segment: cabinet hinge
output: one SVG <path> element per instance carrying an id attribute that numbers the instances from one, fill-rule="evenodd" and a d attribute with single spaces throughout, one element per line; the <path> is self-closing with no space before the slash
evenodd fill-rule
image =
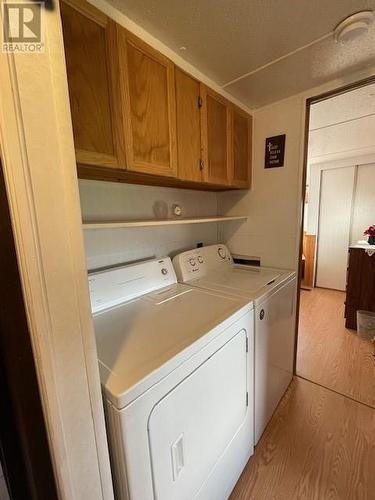
<path id="1" fill-rule="evenodd" d="M 248 407 L 249 398 L 248 393 L 247 391 L 246 393 L 246 406 Z"/>
<path id="2" fill-rule="evenodd" d="M 198 108 L 201 108 L 203 105 L 203 100 L 201 96 L 198 96 Z"/>
<path id="3" fill-rule="evenodd" d="M 201 171 L 204 169 L 204 162 L 201 158 L 199 161 L 199 167 Z"/>

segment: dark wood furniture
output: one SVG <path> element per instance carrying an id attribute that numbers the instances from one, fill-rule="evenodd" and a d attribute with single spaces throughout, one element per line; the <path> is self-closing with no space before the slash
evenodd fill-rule
<path id="1" fill-rule="evenodd" d="M 353 329 L 357 329 L 357 325 L 356 314 L 357 310 L 365 310 L 375 312 L 375 255 L 369 256 L 363 248 L 349 248 L 349 255 L 348 273 L 346 294 L 345 311 L 345 316 L 346 320 L 345 324 L 346 328 Z"/>

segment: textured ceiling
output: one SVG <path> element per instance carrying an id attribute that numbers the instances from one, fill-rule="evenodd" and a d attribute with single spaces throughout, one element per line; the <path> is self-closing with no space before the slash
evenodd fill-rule
<path id="1" fill-rule="evenodd" d="M 344 48 L 334 42 L 332 36 L 230 85 L 228 83 L 253 71 L 328 34 L 346 16 L 363 9 L 375 9 L 375 0 L 182 0 L 108 0 L 112 5 L 179 54 L 205 74 L 250 107 L 256 107 L 292 94 L 371 64 L 374 55 L 374 38 L 370 41 Z"/>
<path id="2" fill-rule="evenodd" d="M 330 126 L 334 124 L 355 120 L 359 118 L 375 114 L 375 84 L 370 84 L 354 90 L 344 93 L 323 101 L 313 104 L 310 110 L 310 119 L 309 130 L 314 130 Z"/>

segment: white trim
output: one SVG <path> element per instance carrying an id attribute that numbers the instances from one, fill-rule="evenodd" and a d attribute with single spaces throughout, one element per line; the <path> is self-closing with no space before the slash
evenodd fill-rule
<path id="1" fill-rule="evenodd" d="M 0 135 L 4 174 L 27 316 L 40 388 L 43 408 L 59 497 L 64 500 L 79 500 L 86 498 L 112 500 L 113 496 L 96 353 L 90 307 L 86 272 L 75 160 L 59 8 L 57 2 L 54 11 L 45 10 L 45 52 L 41 54 L 0 54 Z"/>
<path id="2" fill-rule="evenodd" d="M 322 164 L 340 161 L 340 166 L 343 166 L 357 164 L 371 163 L 375 162 L 375 146 L 368 146 L 370 147 L 359 148 L 333 153 L 329 153 L 322 155 L 313 157 L 308 159 L 308 164 L 313 165 L 318 164 Z"/>
<path id="3" fill-rule="evenodd" d="M 285 59 L 298 53 L 303 50 L 312 46 L 330 37 L 333 37 L 333 33 L 332 31 L 316 39 L 309 43 L 299 47 L 290 52 L 283 55 L 275 59 L 248 72 L 241 75 L 222 85 L 222 88 L 225 88 L 231 85 L 236 83 L 241 80 L 259 72 Z"/>

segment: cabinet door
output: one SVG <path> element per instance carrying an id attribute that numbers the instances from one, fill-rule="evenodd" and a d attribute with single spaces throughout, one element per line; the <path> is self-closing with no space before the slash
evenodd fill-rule
<path id="1" fill-rule="evenodd" d="M 128 32 L 123 28 L 117 25 L 119 56 L 119 66 L 123 88 L 123 112 L 125 120 L 125 139 L 127 162 L 127 168 L 133 171 L 157 175 L 176 177 L 177 169 L 176 125 L 174 66 L 170 60 Z"/>
<path id="2" fill-rule="evenodd" d="M 230 185 L 230 163 L 231 159 L 230 148 L 230 104 L 226 99 L 202 84 L 201 88 L 202 104 L 201 112 L 202 130 L 202 147 L 204 166 L 204 180 L 209 183 L 223 185 Z"/>
<path id="3" fill-rule="evenodd" d="M 112 121 L 112 113 L 111 92 L 109 78 L 109 67 L 107 55 L 107 17 L 89 4 L 72 0 L 61 3 L 61 12 L 71 111 L 77 163 L 114 167 L 118 165 Z"/>
<path id="4" fill-rule="evenodd" d="M 236 187 L 247 188 L 251 186 L 251 165 L 252 125 L 252 117 L 238 107 L 234 106 L 232 108 L 232 152 L 231 185 Z"/>
<path id="5" fill-rule="evenodd" d="M 175 69 L 176 92 L 177 130 L 178 171 L 178 178 L 187 181 L 195 181 L 199 182 L 203 181 L 203 175 L 201 161 L 201 135 L 200 112 L 200 83 L 196 80 L 178 68 Z"/>

